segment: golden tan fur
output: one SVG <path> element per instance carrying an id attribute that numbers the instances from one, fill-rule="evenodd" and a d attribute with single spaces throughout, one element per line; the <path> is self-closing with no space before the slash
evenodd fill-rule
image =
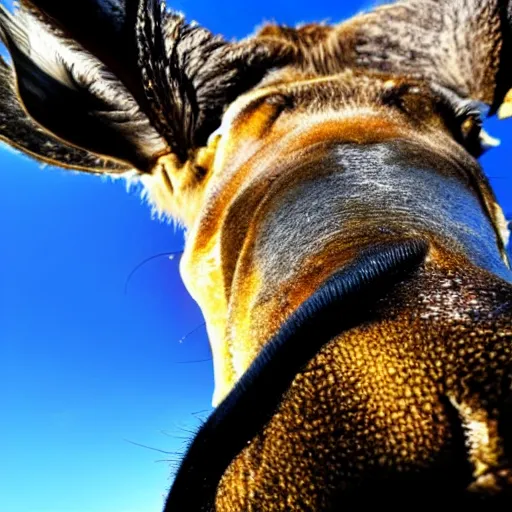
<path id="1" fill-rule="evenodd" d="M 213 354 L 215 377 L 214 405 L 222 403 L 244 376 L 259 371 L 252 366 L 297 310 L 336 273 L 351 266 L 365 250 L 420 240 L 429 250 L 419 269 L 369 307 L 367 318 L 328 341 L 296 375 L 271 416 L 219 475 L 214 475 L 215 501 L 190 510 L 244 511 L 333 510 L 362 507 L 376 499 L 406 507 L 413 492 L 434 503 L 448 492 L 450 503 L 469 503 L 494 496 L 499 504 L 512 490 L 512 440 L 509 434 L 512 278 L 505 248 L 508 236 L 503 214 L 476 159 L 485 150 L 478 100 L 505 116 L 510 114 L 510 4 L 499 0 L 404 0 L 334 26 L 314 24 L 296 28 L 268 25 L 246 41 L 229 44 L 161 9 L 157 1 L 141 1 L 116 16 L 106 15 L 95 2 L 77 2 L 77 12 L 50 2 L 24 0 L 17 16 L 0 10 L 0 34 L 12 53 L 19 78 L 15 88 L 10 68 L 1 60 L 0 104 L 20 119 L 5 116 L 0 137 L 19 149 L 65 166 L 73 165 L 59 154 L 69 155 L 79 168 L 96 172 L 117 161 L 136 170 L 150 202 L 160 214 L 172 216 L 187 227 L 187 242 L 180 269 L 186 285 L 204 313 Z M 76 89 L 56 83 L 65 71 L 91 95 L 89 110 L 74 113 L 119 142 L 110 148 L 68 115 L 63 97 L 76 98 Z M 45 58 L 27 50 L 25 29 L 18 18 L 52 33 L 55 47 Z M 111 29 L 91 40 L 80 30 L 79 14 Z M 126 135 L 126 118 L 145 130 Z M 171 510 L 172 492 L 165 512 L 188 511 L 188 501 Z M 189 488 L 190 499 L 200 500 L 202 488 Z M 68 65 L 72 55 L 79 55 L 82 68 Z M 91 70 L 104 77 L 91 87 Z M 80 153 L 83 149 L 98 155 L 94 160 Z M 45 93 L 34 98 L 32 91 L 39 86 Z"/>

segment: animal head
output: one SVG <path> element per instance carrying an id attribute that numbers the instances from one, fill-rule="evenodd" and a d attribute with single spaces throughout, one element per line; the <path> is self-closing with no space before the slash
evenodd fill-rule
<path id="1" fill-rule="evenodd" d="M 205 315 L 214 361 L 216 411 L 200 430 L 185 458 L 169 496 L 165 510 L 327 510 L 374 498 L 403 499 L 409 489 L 437 499 L 445 492 L 458 499 L 504 495 L 510 492 L 509 380 L 511 275 L 505 247 L 509 237 L 502 212 L 476 159 L 495 142 L 482 129 L 482 118 L 489 108 L 503 117 L 511 115 L 509 3 L 499 0 L 401 1 L 337 25 L 307 25 L 296 29 L 269 25 L 247 40 L 230 43 L 172 12 L 157 0 L 56 2 L 22 0 L 14 14 L 0 8 L 0 35 L 12 56 L 12 66 L 0 60 L 0 137 L 10 145 L 44 162 L 87 172 L 123 175 L 140 180 L 152 207 L 186 226 L 187 238 L 181 269 L 183 279 Z"/>

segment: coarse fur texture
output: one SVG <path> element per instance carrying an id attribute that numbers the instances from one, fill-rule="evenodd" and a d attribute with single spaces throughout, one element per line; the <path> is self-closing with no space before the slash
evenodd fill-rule
<path id="1" fill-rule="evenodd" d="M 59 166 L 138 179 L 155 210 L 186 225 L 188 237 L 180 268 L 185 284 L 204 312 L 214 360 L 216 410 L 192 442 L 168 497 L 165 512 L 306 511 L 354 510 L 377 504 L 407 510 L 414 498 L 427 504 L 505 510 L 512 499 L 512 362 L 512 276 L 506 250 L 508 235 L 502 212 L 476 158 L 497 143 L 481 129 L 484 114 L 512 117 L 512 3 L 508 0 L 400 0 L 336 25 L 312 24 L 296 28 L 267 25 L 245 40 L 231 43 L 169 10 L 158 0 L 80 0 L 63 4 L 45 0 L 22 0 L 13 14 L 0 6 L 0 37 L 12 56 L 12 66 L 0 59 L 0 139 L 31 156 Z"/>

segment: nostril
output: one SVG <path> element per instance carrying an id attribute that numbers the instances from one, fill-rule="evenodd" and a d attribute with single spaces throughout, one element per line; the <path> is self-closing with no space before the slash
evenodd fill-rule
<path id="1" fill-rule="evenodd" d="M 449 396 L 450 403 L 458 413 L 464 434 L 466 449 L 466 458 L 471 465 L 472 473 L 472 483 L 466 488 L 470 493 L 476 494 L 483 499 L 507 497 L 508 500 L 512 495 L 512 468 L 510 454 L 512 446 L 511 432 L 512 418 L 512 403 L 509 399 L 498 408 L 486 408 L 489 404 L 476 395 L 471 399 L 469 398 L 460 402 Z"/>
<path id="2" fill-rule="evenodd" d="M 453 460 L 457 462 L 457 483 L 464 489 L 473 479 L 473 467 L 469 460 L 468 455 L 467 441 L 465 425 L 461 419 L 459 410 L 454 404 L 452 399 L 445 395 L 439 397 L 443 405 L 450 430 L 451 440 L 451 452 Z"/>
<path id="3" fill-rule="evenodd" d="M 499 408 L 499 423 L 498 428 L 499 434 L 503 442 L 504 453 L 507 460 L 512 461 L 512 377 L 509 376 L 503 380 L 501 392 L 501 396 L 504 397 L 503 401 Z"/>
<path id="4" fill-rule="evenodd" d="M 470 492 L 485 496 L 494 496 L 498 495 L 503 496 L 503 495 L 512 496 L 512 469 L 508 468 L 502 468 L 500 469 L 493 469 L 479 476 L 468 488 Z"/>

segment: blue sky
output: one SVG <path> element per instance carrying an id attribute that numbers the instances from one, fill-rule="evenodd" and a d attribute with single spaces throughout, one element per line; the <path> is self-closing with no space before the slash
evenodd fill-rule
<path id="1" fill-rule="evenodd" d="M 0 423 L 0 512 L 159 512 L 173 470 L 187 440 L 209 410 L 213 384 L 209 349 L 200 312 L 181 284 L 177 261 L 162 257 L 148 262 L 134 275 L 125 294 L 125 283 L 131 271 L 147 257 L 183 248 L 182 234 L 169 225 L 151 219 L 150 212 L 135 192 L 127 193 L 123 183 L 56 169 L 45 168 L 1 146 L 0 163 L 2 194 L 0 205 L 0 405 L 2 416 Z M 265 19 L 283 23 L 346 18 L 370 2 L 257 1 L 251 2 L 182 0 L 169 5 L 213 30 L 230 38 L 246 36 Z M 509 122 L 490 121 L 487 126 L 493 135 L 503 138 L 502 146 L 485 156 L 482 162 L 506 211 L 512 213 L 511 175 L 512 141 Z M 132 444 L 137 443 L 169 452 L 162 453 Z"/>

